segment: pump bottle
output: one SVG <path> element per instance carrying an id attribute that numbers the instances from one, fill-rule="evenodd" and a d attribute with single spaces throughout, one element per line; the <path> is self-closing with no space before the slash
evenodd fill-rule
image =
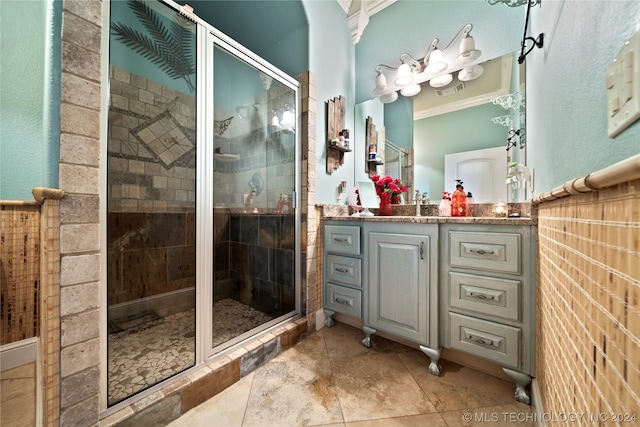
<path id="1" fill-rule="evenodd" d="M 467 216 L 471 217 L 473 216 L 474 200 L 471 192 L 468 192 L 466 197 L 467 211 Z"/>
<path id="2" fill-rule="evenodd" d="M 443 192 L 443 196 L 441 201 L 439 205 L 439 216 L 441 216 L 446 217 L 451 216 L 451 199 L 448 192 Z"/>
<path id="3" fill-rule="evenodd" d="M 455 180 L 459 183 L 456 186 L 456 191 L 452 194 L 451 201 L 451 216 L 462 217 L 466 216 L 466 208 L 467 210 L 466 201 L 466 194 L 462 185 L 463 182 L 460 180 Z"/>

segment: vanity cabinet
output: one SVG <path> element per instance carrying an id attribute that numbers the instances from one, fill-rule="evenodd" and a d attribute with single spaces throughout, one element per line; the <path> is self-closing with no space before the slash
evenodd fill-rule
<path id="1" fill-rule="evenodd" d="M 362 320 L 362 259 L 361 226 L 357 223 L 346 223 L 342 222 L 338 224 L 329 224 L 325 223 L 323 236 L 324 240 L 324 309 L 326 316 L 325 325 L 329 327 L 333 325 L 333 316 L 336 311 Z"/>
<path id="2" fill-rule="evenodd" d="M 363 329 L 366 334 L 362 344 L 371 347 L 371 335 L 380 330 L 417 343 L 422 351 L 432 359 L 428 370 L 435 375 L 439 375 L 441 368 L 438 364 L 441 352 L 438 342 L 437 287 L 438 224 L 422 224 L 371 222 L 365 222 L 363 227 L 366 252 L 365 257 L 368 274 L 364 289 L 367 309 L 365 312 Z"/>
<path id="3" fill-rule="evenodd" d="M 504 371 L 516 381 L 516 399 L 527 403 L 531 400 L 526 389 L 534 373 L 535 359 L 535 289 L 534 285 L 535 263 L 535 236 L 531 226 L 502 226 L 474 224 L 445 224 L 440 226 L 440 338 L 443 346 L 473 355 L 502 365 Z"/>
<path id="4" fill-rule="evenodd" d="M 441 369 L 438 363 L 443 347 L 448 348 L 496 363 L 516 382 L 515 398 L 530 404 L 527 388 L 535 368 L 535 226 L 529 225 L 470 223 L 459 223 L 448 220 L 433 222 L 432 218 L 412 222 L 382 221 L 376 220 L 324 220 L 324 290 L 325 326 L 332 326 L 335 311 L 363 320 L 364 346 L 371 347 L 374 333 L 381 331 L 412 341 L 431 359 L 428 371 L 439 376 Z"/>

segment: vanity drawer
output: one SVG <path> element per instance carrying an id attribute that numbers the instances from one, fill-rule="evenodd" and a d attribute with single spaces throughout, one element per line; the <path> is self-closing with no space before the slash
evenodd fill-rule
<path id="1" fill-rule="evenodd" d="M 499 233 L 449 231 L 449 260 L 450 266 L 464 268 L 507 273 L 520 274 L 521 270 L 521 234 Z"/>
<path id="2" fill-rule="evenodd" d="M 361 260 L 358 258 L 354 258 L 343 256 L 331 255 L 327 255 L 325 259 L 326 273 L 326 280 L 359 287 L 361 286 Z"/>
<path id="3" fill-rule="evenodd" d="M 325 251 L 350 255 L 360 255 L 360 227 L 356 226 L 348 226 L 326 225 L 324 233 L 324 247 Z"/>
<path id="4" fill-rule="evenodd" d="M 521 320 L 520 311 L 521 281 L 450 272 L 449 277 L 449 307 L 461 309 L 517 321 Z"/>
<path id="5" fill-rule="evenodd" d="M 333 284 L 334 283 L 325 283 L 324 308 L 355 317 L 362 320 L 362 295 L 360 290 L 353 289 Z"/>
<path id="6" fill-rule="evenodd" d="M 519 368 L 519 356 L 521 330 L 516 328 L 449 312 L 450 344 L 451 348 L 463 351 L 495 362 L 507 367 Z"/>

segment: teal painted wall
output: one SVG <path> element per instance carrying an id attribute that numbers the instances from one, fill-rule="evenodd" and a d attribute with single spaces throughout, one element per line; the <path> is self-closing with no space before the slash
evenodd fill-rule
<path id="1" fill-rule="evenodd" d="M 354 131 L 354 81 L 355 77 L 354 58 L 354 46 L 344 13 L 338 3 L 333 1 L 303 0 L 309 24 L 309 70 L 315 75 L 317 82 L 317 111 L 316 136 L 317 146 L 316 169 L 316 197 L 318 203 L 336 203 L 336 190 L 341 181 L 346 181 L 350 189 L 354 184 L 354 169 L 355 162 L 354 152 L 345 154 L 345 163 L 330 176 L 326 172 L 326 102 L 340 95 L 346 97 L 347 105 L 345 119 L 346 128 Z"/>
<path id="2" fill-rule="evenodd" d="M 384 122 L 386 130 L 386 138 L 397 146 L 403 148 L 409 148 L 413 147 L 413 100 L 409 97 L 399 96 L 395 102 L 384 105 Z"/>
<path id="3" fill-rule="evenodd" d="M 309 43 L 307 18 L 301 0 L 245 0 L 241 1 L 233 0 L 179 0 L 180 5 L 186 3 L 194 7 L 194 11 L 197 15 L 220 31 L 289 75 L 295 77 L 309 69 Z"/>
<path id="4" fill-rule="evenodd" d="M 441 196 L 443 191 L 454 192 L 456 183 L 444 183 L 444 155 L 447 154 L 506 145 L 507 129 L 500 125 L 493 124 L 490 119 L 497 116 L 502 116 L 506 113 L 502 107 L 489 103 L 478 106 L 415 121 L 414 132 L 415 188 L 423 192 L 428 192 L 431 200 L 436 202 Z"/>
<path id="5" fill-rule="evenodd" d="M 0 37 L 2 48 L 0 52 L 0 199 L 11 200 L 32 200 L 31 190 L 35 187 L 58 187 L 60 83 L 60 40 L 61 2 L 45 1 L 0 1 Z"/>
<path id="6" fill-rule="evenodd" d="M 383 104 L 376 100 L 370 100 L 355 105 L 355 126 L 354 151 L 355 181 L 370 179 L 366 168 L 366 159 L 368 156 L 368 147 L 366 143 L 366 121 L 367 117 L 371 117 L 377 131 L 380 132 L 384 122 L 386 112 Z M 379 167 L 377 172 L 382 173 Z M 347 202 L 346 197 L 342 202 Z"/>
<path id="7" fill-rule="evenodd" d="M 605 88 L 605 79 L 607 66 L 631 34 L 640 27 L 640 1 L 628 1 L 570 1 L 542 2 L 542 6 L 533 8 L 531 12 L 531 34 L 545 33 L 545 45 L 543 49 L 535 49 L 527 57 L 527 89 L 528 165 L 534 168 L 535 194 L 551 190 L 569 180 L 589 174 L 640 152 L 640 121 L 614 138 L 607 137 L 607 98 Z"/>

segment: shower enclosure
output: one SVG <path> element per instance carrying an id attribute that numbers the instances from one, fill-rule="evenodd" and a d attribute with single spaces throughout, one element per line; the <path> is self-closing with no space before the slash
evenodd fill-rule
<path id="1" fill-rule="evenodd" d="M 300 215 L 298 208 L 298 83 L 198 19 L 188 19 L 177 13 L 173 2 L 131 0 L 111 3 L 110 74 L 107 163 L 107 326 L 107 403 L 110 407 L 276 324 L 299 313 Z"/>

